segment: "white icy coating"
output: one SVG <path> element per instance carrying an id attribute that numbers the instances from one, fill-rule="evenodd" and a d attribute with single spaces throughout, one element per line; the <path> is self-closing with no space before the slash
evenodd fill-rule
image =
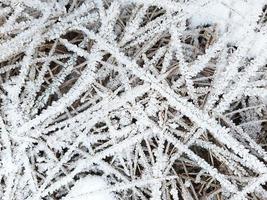
<path id="1" fill-rule="evenodd" d="M 114 196 L 108 192 L 104 191 L 100 191 L 106 188 L 107 186 L 106 182 L 101 177 L 93 176 L 88 176 L 84 178 L 81 178 L 83 179 L 77 181 L 68 194 L 63 200 L 115 200 Z"/>
<path id="2" fill-rule="evenodd" d="M 0 179 L 0 200 L 27 200 L 80 199 L 85 200 L 142 199 L 164 200 L 219 199 L 243 200 L 248 199 L 266 199 L 267 165 L 266 139 L 267 131 L 267 35 L 267 0 L 56 0 L 2 0 L 0 4 Z"/>

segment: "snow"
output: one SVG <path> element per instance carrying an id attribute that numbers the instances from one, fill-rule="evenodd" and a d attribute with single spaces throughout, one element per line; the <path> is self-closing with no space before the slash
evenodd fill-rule
<path id="1" fill-rule="evenodd" d="M 267 91 L 267 0 L 261 0 L 56 0 L 6 0 L 0 2 L 0 183 L 0 200 L 22 200 L 57 199 L 70 200 L 161 199 L 201 199 L 204 195 L 208 199 L 246 199 L 251 197 L 267 199 L 267 189 L 263 186 L 267 181 L 267 153 L 266 149 Z"/>
<path id="2" fill-rule="evenodd" d="M 77 181 L 73 187 L 72 187 L 67 196 L 62 199 L 65 200 L 115 200 L 115 199 L 114 195 L 110 192 L 105 191 L 104 189 L 107 188 L 107 184 L 105 180 L 102 178 L 98 176 L 91 176 L 89 175 Z"/>
<path id="3" fill-rule="evenodd" d="M 201 26 L 199 25 L 215 24 L 217 25 L 221 33 L 223 33 L 227 31 L 231 32 L 231 36 L 230 36 L 233 40 L 240 39 L 240 32 L 249 25 L 253 22 L 254 18 L 247 13 L 253 13 L 253 14 L 258 12 L 259 7 L 262 7 L 263 0 L 252 1 L 234 0 L 222 0 L 224 1 L 215 0 L 213 1 L 209 1 L 200 7 L 193 6 L 194 11 L 194 15 L 192 15 L 191 20 L 191 26 L 194 27 Z"/>

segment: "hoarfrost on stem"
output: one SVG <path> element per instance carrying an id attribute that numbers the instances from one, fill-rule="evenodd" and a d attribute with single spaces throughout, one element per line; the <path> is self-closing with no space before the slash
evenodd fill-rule
<path id="1" fill-rule="evenodd" d="M 266 137 L 267 131 L 267 51 L 267 4 L 265 0 L 250 1 L 242 0 L 224 0 L 220 1 L 198 0 L 48 0 L 2 0 L 0 4 L 0 178 L 0 198 L 4 200 L 75 199 L 111 200 L 116 199 L 176 199 L 266 199 L 267 167 Z"/>

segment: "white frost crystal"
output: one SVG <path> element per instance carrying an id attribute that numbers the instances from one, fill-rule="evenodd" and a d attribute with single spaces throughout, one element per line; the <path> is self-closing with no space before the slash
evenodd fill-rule
<path id="1" fill-rule="evenodd" d="M 267 154 L 266 150 L 267 118 L 267 0 L 76 0 L 1 0 L 0 6 L 0 199 L 7 200 L 126 200 L 151 199 L 155 200 L 232 199 L 267 199 Z"/>

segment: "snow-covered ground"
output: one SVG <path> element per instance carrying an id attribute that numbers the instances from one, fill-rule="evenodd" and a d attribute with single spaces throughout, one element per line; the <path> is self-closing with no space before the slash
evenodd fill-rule
<path id="1" fill-rule="evenodd" d="M 95 176 L 88 176 L 84 178 L 81 178 L 83 179 L 77 181 L 70 191 L 67 196 L 62 199 L 64 200 L 115 200 L 115 199 L 111 193 L 104 190 L 108 187 L 105 181 L 101 177 Z"/>

